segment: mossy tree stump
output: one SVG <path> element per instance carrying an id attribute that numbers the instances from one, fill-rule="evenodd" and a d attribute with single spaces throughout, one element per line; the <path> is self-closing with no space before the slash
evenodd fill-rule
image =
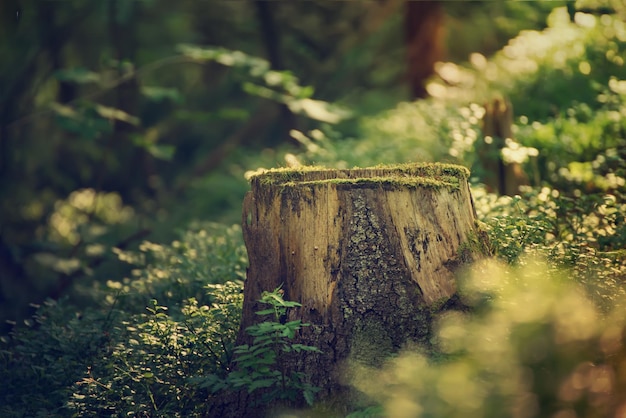
<path id="1" fill-rule="evenodd" d="M 429 340 L 432 313 L 443 306 L 455 293 L 454 269 L 459 263 L 460 246 L 475 233 L 475 214 L 467 180 L 469 173 L 464 167 L 440 164 L 407 164 L 395 166 L 344 170 L 332 170 L 312 167 L 270 170 L 253 177 L 243 207 L 243 231 L 250 262 L 245 285 L 243 313 L 239 343 L 250 343 L 244 329 L 261 319 L 254 312 L 266 308 L 258 303 L 262 292 L 282 286 L 285 299 L 299 302 L 303 307 L 292 310 L 286 320 L 300 319 L 311 324 L 298 336 L 299 342 L 318 347 L 324 354 L 303 353 L 293 361 L 292 367 L 307 374 L 313 384 L 321 388 L 320 397 L 327 400 L 345 389 L 346 359 L 377 366 L 391 353 L 412 342 L 423 343 Z"/>

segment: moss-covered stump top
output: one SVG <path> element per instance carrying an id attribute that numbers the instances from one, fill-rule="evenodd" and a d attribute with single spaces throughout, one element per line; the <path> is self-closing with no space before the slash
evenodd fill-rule
<path id="1" fill-rule="evenodd" d="M 381 187 L 385 189 L 414 188 L 446 188 L 450 190 L 458 190 L 462 184 L 466 183 L 470 173 L 468 169 L 458 165 L 438 163 L 407 163 L 394 165 L 381 165 L 369 168 L 331 169 L 314 166 L 309 166 L 294 168 L 280 168 L 267 170 L 255 175 L 251 178 L 252 187 L 265 186 L 281 186 L 285 187 L 296 186 L 333 184 L 339 187 L 344 186 L 352 188 L 366 188 Z"/>
<path id="2" fill-rule="evenodd" d="M 365 168 L 331 169 L 312 167 L 272 169 L 251 177 L 252 188 L 243 201 L 242 225 L 250 262 L 247 285 L 250 303 L 257 300 L 263 290 L 275 288 L 282 284 L 288 295 L 323 316 L 337 306 L 339 289 L 363 286 L 371 288 L 368 277 L 379 286 L 388 286 L 375 294 L 388 295 L 401 288 L 404 281 L 414 283 L 416 291 L 409 291 L 420 295 L 421 304 L 432 305 L 448 298 L 456 291 L 452 269 L 457 257 L 457 250 L 474 229 L 474 215 L 468 183 L 469 170 L 460 166 L 436 163 L 416 163 Z M 359 310 L 368 304 L 359 302 L 346 309 Z M 345 285 L 358 276 L 358 285 Z M 243 307 L 252 316 L 255 309 Z"/>

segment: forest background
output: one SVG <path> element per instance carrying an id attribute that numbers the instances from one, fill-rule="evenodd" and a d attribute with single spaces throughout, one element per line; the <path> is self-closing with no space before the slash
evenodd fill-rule
<path id="1" fill-rule="evenodd" d="M 603 406 L 608 411 L 626 410 L 617 394 L 625 386 L 622 337 L 625 266 L 626 88 L 626 10 L 620 1 L 420 2 L 433 29 L 422 34 L 417 47 L 407 40 L 410 3 L 394 0 L 378 2 L 126 1 L 6 1 L 0 5 L 0 316 L 2 323 L 0 368 L 6 388 L 0 396 L 2 416 L 64 416 L 99 412 L 150 416 L 207 415 L 216 396 L 206 376 L 227 377 L 232 359 L 241 284 L 245 276 L 246 256 L 237 225 L 249 175 L 260 168 L 312 163 L 339 168 L 411 161 L 445 161 L 469 166 L 477 212 L 492 237 L 492 255 L 505 263 L 490 266 L 506 285 L 477 289 L 468 280 L 468 303 L 480 303 L 481 316 L 442 321 L 442 350 L 459 360 L 435 365 L 410 358 L 420 379 L 398 377 L 387 390 L 373 391 L 361 382 L 354 383 L 368 398 L 345 413 L 419 416 L 418 411 L 444 416 L 503 416 L 499 400 L 530 393 L 533 400 L 518 407 L 529 417 L 546 410 L 590 416 L 591 407 Z M 513 103 L 513 136 L 499 149 L 489 149 L 481 124 L 487 102 L 500 97 Z M 494 156 L 523 169 L 528 185 L 515 197 L 499 196 L 488 188 L 489 159 Z M 497 343 L 500 356 L 455 351 L 464 338 L 457 329 L 464 320 L 484 335 L 486 327 L 518 333 Z M 512 366 L 520 374 L 547 368 L 553 372 L 544 387 L 503 381 Z M 460 379 L 473 388 L 456 400 L 451 392 L 429 393 L 427 379 Z M 504 304 L 522 295 L 544 307 L 522 320 Z M 491 386 L 468 383 L 486 370 L 481 355 L 502 366 Z M 585 308 L 577 323 L 564 324 L 557 307 L 568 303 Z M 533 292 L 519 284 L 539 275 L 560 277 L 565 267 L 571 280 L 535 284 Z M 415 67 L 410 48 L 432 52 L 433 69 Z M 588 330 L 571 338 L 585 348 L 574 350 L 562 335 L 567 326 Z M 524 256 L 531 253 L 548 261 L 539 267 Z M 537 359 L 527 353 L 540 344 L 545 355 Z M 609 383 L 599 388 L 591 384 L 604 378 Z"/>

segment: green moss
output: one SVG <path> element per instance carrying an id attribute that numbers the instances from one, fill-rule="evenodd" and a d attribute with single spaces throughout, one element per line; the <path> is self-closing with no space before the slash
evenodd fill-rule
<path id="1" fill-rule="evenodd" d="M 474 261 L 476 258 L 493 256 L 493 251 L 489 239 L 487 230 L 485 226 L 482 222 L 475 220 L 475 225 L 474 232 L 470 233 L 465 241 L 461 243 L 458 249 L 458 260 L 462 263 L 468 263 Z"/>
<path id="2" fill-rule="evenodd" d="M 253 175 L 251 179 L 258 179 L 263 184 L 280 184 L 293 181 L 295 182 L 300 180 L 308 173 L 313 172 L 334 171 L 321 166 L 302 166 L 297 168 L 291 168 L 285 167 L 269 169 L 257 174 Z"/>
<path id="3" fill-rule="evenodd" d="M 369 178 L 339 179 L 329 179 L 295 182 L 293 181 L 282 184 L 286 187 L 311 186 L 329 184 L 340 186 L 348 186 L 351 188 L 381 188 L 387 190 L 395 190 L 407 188 L 431 188 L 435 189 L 445 187 L 458 190 L 460 185 L 458 178 L 444 178 L 436 179 L 428 177 L 371 177 Z"/>
<path id="4" fill-rule="evenodd" d="M 368 317 L 358 321 L 355 327 L 350 349 L 350 355 L 352 360 L 365 365 L 376 367 L 380 367 L 384 362 L 394 351 L 392 340 L 388 334 L 389 330 L 378 320 L 372 317 Z"/>
<path id="5" fill-rule="evenodd" d="M 309 166 L 294 168 L 280 168 L 272 169 L 256 175 L 252 179 L 253 183 L 257 182 L 262 185 L 280 185 L 284 187 L 331 184 L 338 186 L 343 186 L 369 188 L 378 187 L 388 190 L 392 190 L 408 188 L 446 188 L 457 191 L 470 175 L 469 169 L 457 165 L 438 163 L 407 163 L 392 165 L 382 165 L 366 168 L 355 167 L 349 170 L 330 169 L 317 166 Z"/>

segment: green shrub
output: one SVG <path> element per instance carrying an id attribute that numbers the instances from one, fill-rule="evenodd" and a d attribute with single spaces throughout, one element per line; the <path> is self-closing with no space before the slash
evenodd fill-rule
<path id="1" fill-rule="evenodd" d="M 210 394 L 192 383 L 191 379 L 195 376 L 211 373 L 222 375 L 228 371 L 238 330 L 243 296 L 241 284 L 227 281 L 227 283 L 207 286 L 207 296 L 212 299 L 210 305 L 201 305 L 193 298 L 187 300 L 178 312 L 159 305 L 155 299 L 147 309 L 148 313 L 136 315 L 118 323 L 111 334 L 115 335 L 112 342 L 87 369 L 81 379 L 72 386 L 73 392 L 67 406 L 81 416 L 152 416 L 173 417 L 202 416 L 206 414 L 211 402 Z"/>
<path id="2" fill-rule="evenodd" d="M 626 78 L 626 69 L 624 65 L 623 52 L 626 46 L 625 23 L 617 16 L 604 15 L 600 17 L 582 13 L 577 14 L 575 22 L 571 22 L 567 9 L 562 7 L 553 10 L 548 20 L 548 28 L 542 31 L 523 31 L 498 53 L 488 59 L 479 54 L 471 54 L 469 66 L 461 66 L 447 62 L 439 71 L 443 79 L 430 85 L 428 90 L 436 97 L 465 103 L 474 101 L 482 104 L 497 94 L 511 99 L 517 114 L 524 115 L 532 121 L 543 121 L 578 103 L 586 103 L 595 108 L 601 107 L 596 99 L 613 76 L 619 80 Z"/>
<path id="3" fill-rule="evenodd" d="M 120 281 L 109 280 L 106 284 L 108 295 L 104 297 L 108 303 L 114 302 L 110 289 L 123 295 L 124 308 L 136 313 L 138 306 L 140 311 L 154 298 L 165 306 L 179 305 L 190 298 L 195 298 L 201 304 L 207 303 L 205 288 L 207 284 L 224 283 L 230 281 L 242 281 L 245 277 L 245 271 L 247 264 L 247 257 L 240 226 L 234 225 L 229 227 L 221 224 L 205 222 L 190 225 L 188 229 L 180 234 L 180 238 L 167 245 L 145 241 L 139 247 L 139 251 L 125 251 L 114 249 L 119 259 L 132 267 L 131 276 Z M 97 285 L 97 291 L 102 291 L 101 286 Z"/>
<path id="4" fill-rule="evenodd" d="M 64 301 L 57 303 L 50 302 L 39 308 L 33 320 L 27 322 L 28 327 L 17 327 L 10 337 L 3 337 L 0 353 L 0 377 L 3 389 L 0 393 L 0 415 L 5 416 L 138 416 L 203 416 L 210 403 L 211 394 L 188 381 L 191 377 L 207 374 L 226 374 L 231 361 L 240 320 L 242 299 L 242 277 L 247 262 L 240 228 L 206 223 L 184 232 L 180 239 L 167 246 L 145 242 L 138 252 L 118 251 L 118 256 L 135 267 L 133 277 L 91 288 L 92 297 L 100 303 L 81 310 Z"/>
<path id="5" fill-rule="evenodd" d="M 580 287 L 566 276 L 568 272 L 559 272 L 533 258 L 523 257 L 517 267 L 510 267 L 494 260 L 487 260 L 474 266 L 461 288 L 463 302 L 474 308 L 471 313 L 449 312 L 439 317 L 437 342 L 441 354 L 435 359 L 413 351 L 407 352 L 392 360 L 380 371 L 362 369 L 357 374 L 354 385 L 384 406 L 383 416 L 398 418 L 407 417 L 504 417 L 572 416 L 585 417 L 612 416 L 620 413 L 626 400 L 626 350 L 626 312 L 622 303 L 606 313 L 601 312 Z"/>
<path id="6" fill-rule="evenodd" d="M 496 198 L 477 187 L 473 191 L 477 212 L 487 229 L 494 255 L 511 264 L 516 264 L 520 258 L 529 253 L 547 258 L 553 268 L 568 268 L 573 272 L 572 278 L 587 288 L 590 297 L 604 309 L 609 309 L 626 294 L 626 255 L 622 250 L 626 246 L 625 233 L 626 196 L 618 189 L 600 193 L 584 194 L 577 188 L 569 195 L 552 188 L 545 187 L 541 189 L 529 189 L 521 196 Z"/>
<path id="7" fill-rule="evenodd" d="M 51 417 L 58 417 L 70 415 L 65 402 L 72 397 L 72 385 L 79 380 L 92 361 L 98 357 L 109 340 L 108 334 L 112 324 L 111 312 L 92 310 L 80 313 L 72 306 L 62 301 L 58 303 L 49 301 L 40 307 L 33 319 L 25 321 L 26 327 L 21 327 L 9 338 L 3 337 L 0 348 L 0 379 L 2 383 L 0 394 L 0 415 L 4 417 L 42 416 Z"/>

